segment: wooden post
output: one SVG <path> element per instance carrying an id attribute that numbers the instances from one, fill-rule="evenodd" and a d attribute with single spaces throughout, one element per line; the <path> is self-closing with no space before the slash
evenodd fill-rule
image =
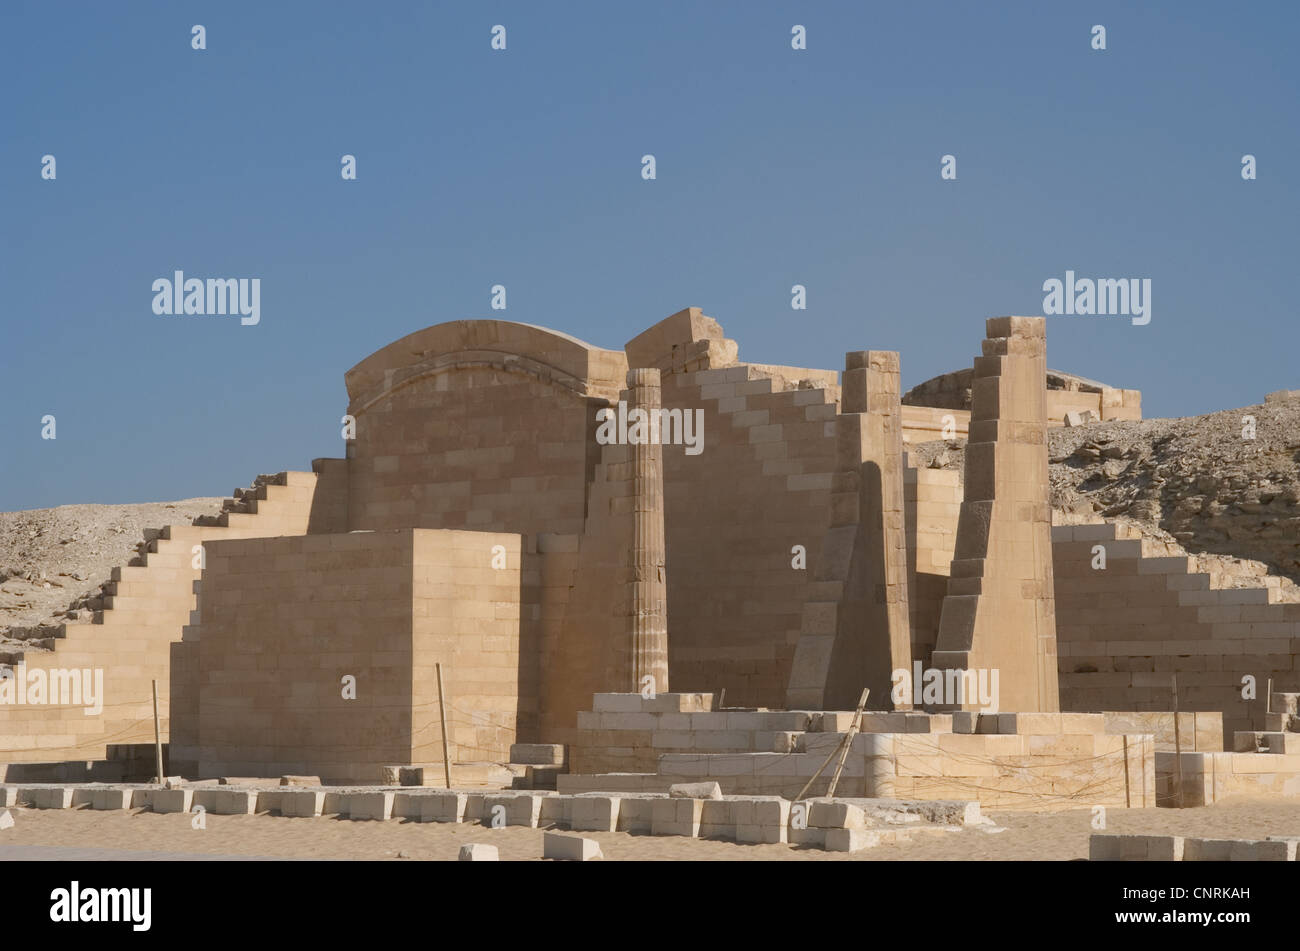
<path id="1" fill-rule="evenodd" d="M 841 767 L 853 734 L 853 728 L 857 723 L 865 704 L 868 691 L 864 689 L 857 713 L 850 730 L 811 777 L 796 797 L 794 801 L 802 800 L 817 779 L 835 757 L 843 751 L 841 759 Z M 832 793 L 834 788 L 834 780 L 829 788 Z M 838 778 L 838 769 L 835 777 Z"/>
<path id="2" fill-rule="evenodd" d="M 1178 787 L 1177 794 L 1177 800 L 1178 808 L 1182 808 L 1184 803 L 1183 780 L 1183 774 L 1181 756 L 1181 744 L 1178 711 L 1178 699 L 1177 676 L 1175 671 L 1172 675 L 1174 730 L 1176 761 L 1176 770 L 1175 774 Z"/>
<path id="3" fill-rule="evenodd" d="M 840 758 L 828 788 L 827 797 L 833 797 L 846 759 L 854 739 L 858 732 L 861 718 L 869 695 L 869 689 L 864 688 L 852 722 L 841 749 Z"/>
<path id="4" fill-rule="evenodd" d="M 160 723 L 158 709 L 157 684 L 155 678 L 152 682 L 153 715 L 155 735 L 156 766 L 159 785 L 165 784 L 165 780 L 160 733 Z"/>
<path id="5" fill-rule="evenodd" d="M 1128 751 L 1127 736 L 1125 733 L 1122 737 L 1123 743 L 1124 770 L 1126 803 L 1126 808 L 1131 807 L 1130 782 L 1130 774 L 1128 758 Z"/>
<path id="6" fill-rule="evenodd" d="M 450 762 L 445 705 L 441 664 L 436 663 L 436 671 L 443 750 L 445 785 L 447 789 L 451 789 L 450 774 Z"/>
<path id="7" fill-rule="evenodd" d="M 831 761 L 839 752 L 843 745 L 843 739 L 836 748 L 832 750 L 823 763 L 807 782 L 800 792 L 795 798 L 795 801 L 802 800 L 815 781 L 827 767 Z"/>

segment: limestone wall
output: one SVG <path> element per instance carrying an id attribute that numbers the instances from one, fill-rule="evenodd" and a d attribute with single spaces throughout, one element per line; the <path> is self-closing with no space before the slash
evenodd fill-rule
<path id="1" fill-rule="evenodd" d="M 912 627 L 913 657 L 928 663 L 936 644 L 943 599 L 946 594 L 956 539 L 956 528 L 962 500 L 960 473 L 954 469 L 908 468 L 904 472 L 909 588 L 909 605 Z"/>
<path id="2" fill-rule="evenodd" d="M 1283 602 L 1278 588 L 1212 588 L 1209 574 L 1195 572 L 1186 556 L 1143 555 L 1143 538 L 1114 524 L 1059 526 L 1053 528 L 1062 706 L 1074 710 L 1126 709 L 1140 711 L 1172 708 L 1172 672 L 1178 672 L 1179 709 L 1223 712 L 1223 733 L 1262 728 L 1267 680 L 1273 677 L 1275 691 L 1300 686 L 1295 657 L 1300 651 L 1300 604 Z M 1257 699 L 1242 698 L 1243 676 L 1255 677 Z M 1093 568 L 1098 545 L 1105 551 L 1105 569 Z"/>
<path id="3" fill-rule="evenodd" d="M 1209 805 L 1228 797 L 1300 799 L 1300 753 L 1206 752 L 1183 752 L 1181 761 L 1182 795 L 1180 800 L 1178 780 L 1178 757 L 1172 752 L 1156 753 L 1160 778 L 1159 805 L 1189 807 Z"/>
<path id="4" fill-rule="evenodd" d="M 836 391 L 825 389 L 777 390 L 772 378 L 754 377 L 744 364 L 735 367 L 667 375 L 661 388 L 665 408 L 703 409 L 704 440 L 702 453 L 692 456 L 676 445 L 664 448 L 670 674 L 675 690 L 726 690 L 729 704 L 782 705 L 804 604 L 808 599 L 822 539 L 828 525 L 831 481 L 836 464 L 834 427 Z M 808 569 L 792 567 L 796 544 L 807 553 Z"/>
<path id="5" fill-rule="evenodd" d="M 1091 411 L 1099 421 L 1141 419 L 1141 391 L 1133 389 L 1123 389 L 1048 370 L 1045 375 L 1047 419 L 1048 426 L 1061 426 L 1067 412 Z M 924 427 L 925 418 L 919 411 L 929 409 L 937 420 L 945 413 L 968 414 L 971 407 L 973 375 L 971 369 L 962 369 L 930 379 L 914 387 L 902 396 L 906 405 L 905 418 L 915 419 Z M 908 441 L 926 441 L 921 438 Z"/>
<path id="6" fill-rule="evenodd" d="M 157 681 L 162 740 L 168 742 L 172 724 L 171 657 L 195 606 L 194 583 L 199 577 L 194 548 L 218 539 L 301 534 L 308 529 L 317 478 L 313 472 L 290 472 L 263 479 L 237 503 L 240 510 L 229 510 L 205 525 L 167 525 L 134 562 L 114 569 L 103 610 L 97 613 L 92 624 L 68 624 L 52 652 L 27 652 L 21 660 L 26 671 L 103 671 L 103 712 L 89 717 L 82 706 L 0 704 L 0 762 L 29 763 L 105 759 L 108 744 L 153 743 L 152 681 Z M 184 698 L 176 711 L 181 719 L 194 713 Z"/>
<path id="7" fill-rule="evenodd" d="M 587 483 L 599 455 L 594 439 L 596 409 L 617 396 L 627 364 L 622 353 L 595 348 L 562 334 L 504 321 L 463 321 L 431 327 L 381 350 L 348 372 L 349 413 L 356 418 L 356 438 L 348 447 L 349 528 L 354 529 L 445 528 L 526 533 L 580 533 L 584 525 Z"/>
<path id="8" fill-rule="evenodd" d="M 936 408 L 921 406 L 902 405 L 901 410 L 904 443 L 919 443 L 945 439 L 965 440 L 967 438 L 970 416 L 969 410 Z M 944 429 L 951 422 L 951 429 Z"/>
<path id="9" fill-rule="evenodd" d="M 521 542 L 518 535 L 400 530 L 219 542 L 210 547 L 193 644 L 198 657 L 198 776 L 312 774 L 336 781 L 377 782 L 380 766 L 441 762 L 442 748 L 434 664 L 442 662 L 451 743 L 455 760 L 505 760 L 516 737 L 518 711 L 531 700 L 519 697 L 520 669 Z M 344 677 L 355 678 L 355 698 L 345 695 Z"/>

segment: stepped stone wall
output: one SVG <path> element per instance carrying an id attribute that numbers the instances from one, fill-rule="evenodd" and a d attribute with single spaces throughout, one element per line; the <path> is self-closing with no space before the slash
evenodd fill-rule
<path id="1" fill-rule="evenodd" d="M 102 714 L 88 716 L 84 705 L 0 704 L 0 762 L 25 763 L 106 759 L 108 745 L 154 742 L 152 684 L 156 680 L 162 736 L 165 742 L 171 727 L 171 647 L 179 641 L 195 606 L 193 587 L 202 572 L 194 567 L 195 547 L 220 539 L 301 534 L 306 531 L 312 514 L 316 474 L 293 472 L 270 478 L 230 501 L 227 511 L 207 524 L 165 526 L 134 564 L 114 569 L 102 610 L 94 615 L 94 624 L 66 624 L 52 651 L 31 651 L 12 659 L 14 675 L 42 671 L 46 677 L 68 671 L 102 671 Z"/>
<path id="2" fill-rule="evenodd" d="M 1205 575 L 1111 526 L 1050 528 L 1045 432 L 1053 412 L 1096 396 L 1101 414 L 1133 410 L 1120 390 L 1047 389 L 1045 326 L 1041 318 L 994 317 L 970 375 L 970 408 L 902 405 L 898 354 L 866 350 L 847 353 L 844 372 L 743 362 L 717 322 L 688 307 L 612 351 L 539 327 L 494 320 L 452 322 L 421 330 L 376 352 L 345 375 L 356 436 L 341 459 L 315 459 L 312 473 L 283 473 L 236 494 L 222 515 L 163 530 L 138 563 L 117 569 L 96 625 L 69 625 L 53 650 L 24 657 L 31 666 L 103 668 L 105 715 L 87 718 L 82 707 L 0 707 L 0 763 L 103 759 L 109 745 L 152 739 L 151 680 L 156 680 L 173 770 L 195 775 L 309 773 L 345 782 L 377 782 L 384 767 L 441 763 L 440 713 L 447 713 L 454 760 L 502 763 L 515 743 L 572 743 L 575 768 L 652 771 L 666 753 L 682 771 L 750 768 L 754 789 L 784 791 L 825 755 L 813 733 L 840 734 L 861 689 L 870 686 L 870 732 L 845 779 L 851 788 L 932 797 L 976 785 L 987 802 L 1068 800 L 1082 775 L 1051 764 L 1102 759 L 1145 770 L 1166 729 L 1168 673 L 1180 674 L 1180 710 L 1223 713 L 1219 734 L 1265 728 L 1270 735 L 1239 741 L 1289 754 L 1292 743 L 1239 689 L 1243 674 L 1289 681 L 1300 640 L 1300 608 L 1275 587 L 1220 589 Z M 1009 731 L 960 707 L 929 716 L 891 698 L 890 673 L 915 661 L 942 669 L 999 671 L 998 710 L 1058 717 Z M 601 435 L 600 412 L 658 408 L 692 427 L 655 446 L 611 442 Z M 946 415 L 968 442 L 964 480 L 950 470 L 909 467 L 904 444 L 943 435 Z M 637 689 L 648 675 L 663 707 L 593 708 L 592 696 Z M 1116 729 L 1062 718 L 1056 709 L 1128 711 Z M 752 755 L 794 758 L 768 776 L 752 761 L 708 759 Z M 1108 549 L 1104 573 L 1088 564 L 1096 542 Z M 1213 743 L 1209 729 L 1192 717 L 1192 743 Z M 435 665 L 442 664 L 448 706 L 437 703 Z M 717 708 L 685 709 L 705 694 L 718 697 Z M 356 700 L 344 698 L 343 677 L 356 677 Z M 193 567 L 193 546 L 204 546 L 206 568 Z M 1020 768 L 1045 771 L 1021 788 Z"/>
<path id="3" fill-rule="evenodd" d="M 894 669 L 911 669 L 912 642 L 908 604 L 907 541 L 904 523 L 904 486 L 898 354 L 884 351 L 864 351 L 847 354 L 842 410 L 835 420 L 837 471 L 833 477 L 829 522 L 814 575 L 815 589 L 803 607 L 800 632 L 785 705 L 806 708 L 853 705 L 864 686 L 875 696 L 875 708 L 886 707 Z"/>
<path id="4" fill-rule="evenodd" d="M 699 454 L 688 455 L 682 445 L 663 447 L 670 676 L 674 690 L 725 692 L 729 703 L 771 706 L 783 704 L 804 603 L 808 600 L 827 524 L 832 477 L 836 467 L 835 420 L 839 395 L 835 372 L 735 363 L 735 346 L 714 322 L 692 307 L 665 320 L 627 344 L 631 364 L 661 367 L 663 407 L 703 413 L 703 445 Z M 807 552 L 807 569 L 793 568 L 796 545 Z"/>
<path id="5" fill-rule="evenodd" d="M 1178 709 L 1223 712 L 1225 733 L 1263 728 L 1268 680 L 1272 678 L 1277 689 L 1300 687 L 1295 658 L 1300 651 L 1300 603 L 1285 601 L 1278 586 L 1215 588 L 1210 574 L 1195 571 L 1187 555 L 1144 555 L 1144 540 L 1138 533 L 1114 523 L 1053 528 L 1062 706 L 1074 710 L 1095 709 L 1170 710 L 1173 702 L 1172 674 L 1178 673 Z M 1251 698 L 1243 697 L 1244 677 L 1253 677 L 1256 687 Z M 1105 568 L 1096 568 L 1098 546 L 1105 554 Z"/>

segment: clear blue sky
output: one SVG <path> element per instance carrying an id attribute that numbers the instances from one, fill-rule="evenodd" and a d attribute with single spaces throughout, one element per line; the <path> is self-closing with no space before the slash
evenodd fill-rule
<path id="1" fill-rule="evenodd" d="M 312 457 L 342 455 L 343 371 L 393 339 L 443 320 L 490 316 L 550 326 L 612 349 L 685 305 L 716 317 L 749 361 L 842 369 L 846 349 L 901 350 L 905 386 L 971 363 L 989 315 L 1042 313 L 1042 282 L 1055 275 L 1151 278 L 1153 320 L 1050 318 L 1049 365 L 1143 392 L 1147 416 L 1186 415 L 1258 403 L 1268 390 L 1300 387 L 1296 299 L 1299 3 L 741 3 L 4 3 L 0 6 L 0 276 L 4 305 L 0 358 L 0 510 L 227 494 L 260 472 L 308 468 Z M 154 316 L 151 283 L 178 268 L 195 277 L 260 277 L 262 322 Z M 808 311 L 790 310 L 791 284 L 808 286 Z M 490 287 L 507 286 L 508 311 L 489 310 Z M 358 157 L 358 181 L 340 179 L 342 154 Z M 957 156 L 957 181 L 939 179 L 942 154 Z M 1241 180 L 1244 153 L 1258 157 L 1258 181 Z M 794 23 L 807 26 L 808 50 L 790 50 Z M 641 180 L 640 157 L 656 155 L 658 180 Z M 1107 51 L 1090 49 L 1091 25 L 1107 27 Z M 490 29 L 507 26 L 507 51 L 490 50 Z M 190 49 L 194 23 L 207 27 L 207 50 Z M 40 179 L 42 155 L 56 156 L 57 180 Z M 43 415 L 57 416 L 57 440 L 41 440 Z"/>

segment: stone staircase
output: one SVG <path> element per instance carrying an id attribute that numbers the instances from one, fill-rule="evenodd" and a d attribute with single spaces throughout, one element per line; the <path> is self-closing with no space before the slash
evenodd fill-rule
<path id="1" fill-rule="evenodd" d="M 1054 526 L 1054 532 L 1060 528 L 1085 528 L 1097 530 L 1097 543 L 1102 544 L 1111 541 L 1136 542 L 1138 547 L 1126 549 L 1125 553 L 1147 560 L 1148 573 L 1208 577 L 1208 590 L 1220 591 L 1250 589 L 1265 592 L 1249 603 L 1300 603 L 1300 586 L 1289 578 L 1270 573 L 1268 566 L 1261 562 L 1210 553 L 1192 554 L 1171 538 L 1155 535 L 1130 522 L 1104 522 L 1077 526 Z"/>
<path id="2" fill-rule="evenodd" d="M 1271 697 L 1270 712 L 1265 714 L 1264 731 L 1234 731 L 1234 752 L 1246 752 L 1276 754 L 1300 754 L 1300 692 L 1274 692 Z"/>
<path id="3" fill-rule="evenodd" d="M 1300 589 L 1288 579 L 1268 574 L 1266 565 L 1216 555 L 1190 554 L 1171 539 L 1159 537 L 1125 521 L 1053 526 L 1053 544 L 1061 702 L 1066 710 L 1169 710 L 1173 701 L 1172 676 L 1177 672 L 1180 710 L 1223 712 L 1225 732 L 1261 731 L 1267 680 L 1284 681 L 1293 676 L 1292 660 L 1300 634 Z M 1258 700 L 1241 695 L 1247 676 L 1257 685 Z M 1105 551 L 1105 569 L 1098 567 L 1099 549 Z"/>
<path id="4" fill-rule="evenodd" d="M 840 387 L 829 381 L 836 375 L 830 371 L 799 370 L 751 364 L 741 364 L 729 368 L 695 372 L 693 382 L 701 387 L 701 398 L 715 401 L 718 414 L 729 422 L 733 430 L 743 430 L 750 445 L 779 441 L 784 437 L 783 422 L 773 419 L 773 409 L 751 409 L 750 397 L 784 395 L 798 412 L 798 422 L 822 421 L 832 425 L 839 411 Z M 765 473 L 775 473 L 785 465 L 785 488 L 791 492 L 830 489 L 831 473 L 804 473 L 798 463 L 780 460 L 770 460 L 764 465 Z M 776 372 L 779 369 L 795 375 L 805 373 L 813 376 L 796 384 L 791 376 Z M 833 438 L 833 430 L 826 429 L 823 434 Z M 799 385 L 819 382 L 820 386 Z"/>
<path id="5" fill-rule="evenodd" d="M 199 545 L 217 539 L 306 534 L 317 476 L 314 472 L 287 472 L 258 476 L 250 489 L 237 489 L 218 516 L 201 516 L 192 523 L 147 530 L 135 556 L 125 565 L 116 567 L 97 593 L 73 602 L 63 622 L 9 631 L 12 638 L 24 642 L 22 650 L 0 653 L 0 667 L 52 670 L 102 670 L 104 674 L 103 715 L 89 717 L 81 706 L 0 706 L 0 762 L 40 762 L 105 758 L 107 741 L 125 743 L 152 740 L 152 680 L 158 681 L 160 716 L 165 717 L 169 678 L 169 644 L 179 641 L 196 605 L 194 585 L 201 572 L 195 565 Z"/>

